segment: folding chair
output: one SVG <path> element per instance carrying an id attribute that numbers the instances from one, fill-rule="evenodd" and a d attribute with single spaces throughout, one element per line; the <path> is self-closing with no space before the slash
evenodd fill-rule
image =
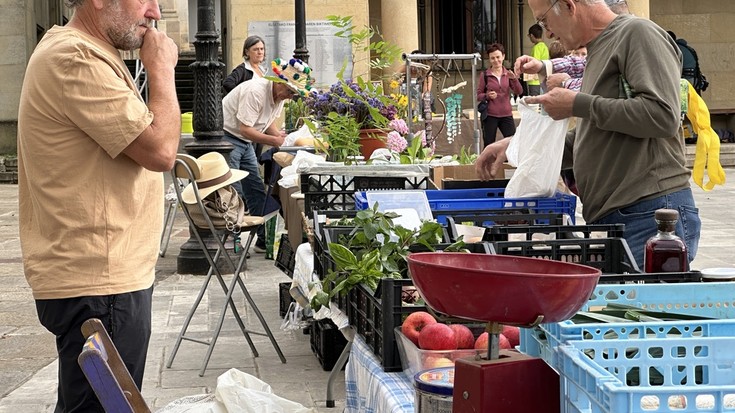
<path id="1" fill-rule="evenodd" d="M 173 197 L 172 199 L 170 190 L 165 196 L 165 200 L 167 204 L 164 220 L 164 226 L 161 235 L 159 253 L 160 258 L 165 256 L 172 233 L 178 206 L 178 201 L 173 192 Z M 176 185 L 180 182 L 174 181 L 173 185 Z"/>
<path id="2" fill-rule="evenodd" d="M 260 356 L 250 336 L 252 334 L 267 336 L 277 353 L 282 363 L 287 362 L 267 323 L 248 291 L 240 275 L 247 267 L 247 252 L 255 236 L 255 230 L 264 223 L 262 217 L 252 217 L 251 221 L 249 226 L 241 228 L 243 232 L 248 231 L 249 235 L 238 262 L 236 263 L 225 248 L 225 243 L 232 232 L 224 228 L 216 228 L 207 214 L 195 179 L 199 176 L 199 170 L 195 159 L 188 155 L 179 155 L 172 170 L 172 176 L 175 182 L 176 195 L 190 225 L 191 231 L 197 240 L 210 266 L 197 297 L 186 318 L 166 366 L 170 369 L 182 341 L 187 340 L 209 346 L 198 376 L 203 376 L 219 335 L 229 306 L 237 322 L 255 357 Z M 187 329 L 206 291 L 213 274 L 227 297 L 219 314 L 219 319 L 211 339 L 208 341 L 186 336 Z M 248 303 L 262 325 L 264 332 L 258 332 L 247 329 L 240 315 L 232 298 L 236 285 L 240 287 Z M 192 185 L 197 204 L 184 204 L 182 197 L 183 186 L 177 184 L 181 180 L 188 180 Z M 220 269 L 216 264 L 221 257 L 232 266 L 234 273 L 229 285 L 225 282 Z M 201 235 L 196 229 L 209 230 L 216 241 L 217 249 L 213 257 Z M 200 208 L 202 214 L 208 223 L 207 228 L 199 228 L 194 222 L 188 208 Z"/>
<path id="3" fill-rule="evenodd" d="M 107 413 L 150 413 L 150 410 L 124 364 L 117 350 L 100 320 L 93 317 L 82 324 L 81 332 L 87 339 L 78 358 L 78 362 L 90 385 Z"/>

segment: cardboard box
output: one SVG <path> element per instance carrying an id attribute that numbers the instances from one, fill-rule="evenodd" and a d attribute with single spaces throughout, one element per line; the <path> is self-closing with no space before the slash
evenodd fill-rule
<path id="1" fill-rule="evenodd" d="M 471 165 L 449 165 L 432 167 L 431 172 L 431 179 L 437 189 L 446 189 L 446 181 L 462 181 L 461 184 L 472 184 L 470 183 L 475 182 L 479 185 L 476 187 L 483 187 L 479 184 L 482 182 L 477 176 L 475 169 L 475 164 Z M 510 178 L 515 170 L 516 169 L 508 164 L 503 164 L 503 176 L 496 177 L 496 180 L 506 180 Z M 466 189 L 467 185 L 463 185 Z"/>
<path id="2" fill-rule="evenodd" d="M 304 202 L 303 198 L 295 197 L 292 195 L 299 193 L 300 188 L 298 186 L 290 188 L 279 188 L 279 196 L 281 201 L 286 227 L 288 234 L 288 238 L 294 252 L 301 243 L 303 236 L 302 214 L 304 210 Z"/>

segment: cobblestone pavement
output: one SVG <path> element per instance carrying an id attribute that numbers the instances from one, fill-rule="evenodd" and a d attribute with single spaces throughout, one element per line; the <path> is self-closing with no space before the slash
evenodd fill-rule
<path id="1" fill-rule="evenodd" d="M 309 336 L 297 331 L 280 331 L 281 320 L 278 313 L 278 283 L 290 280 L 269 261 L 258 254 L 253 254 L 245 282 L 276 337 L 287 359 L 286 365 L 281 363 L 266 337 L 253 337 L 260 355 L 254 358 L 230 312 L 204 377 L 199 377 L 198 373 L 206 348 L 203 344 L 183 342 L 172 368 L 166 368 L 165 364 L 183 321 L 202 283 L 203 277 L 176 273 L 176 259 L 179 247 L 189 237 L 183 215 L 179 212 L 166 256 L 159 260 L 153 306 L 153 335 L 149 350 L 143 394 L 150 406 L 155 410 L 180 397 L 214 391 L 219 374 L 233 367 L 257 376 L 271 385 L 275 393 L 323 412 L 341 411 L 344 406 L 344 375 L 339 376 L 334 386 L 337 408 L 325 408 L 328 372 L 324 372 L 310 349 Z M 56 373 L 57 367 L 53 337 L 38 324 L 32 296 L 23 276 L 18 231 L 17 185 L 0 185 L 0 324 L 0 412 L 52 412 L 55 399 Z M 734 183 L 735 169 L 728 169 L 728 184 L 708 193 L 693 185 L 702 220 L 702 236 L 697 257 L 693 264 L 694 269 L 729 266 L 735 266 L 732 249 L 735 232 Z M 224 300 L 218 285 L 212 283 L 189 330 L 204 338 L 212 330 Z M 243 311 L 246 324 L 256 329 L 257 320 L 251 312 Z M 236 300 L 239 309 L 245 308 L 242 296 Z"/>

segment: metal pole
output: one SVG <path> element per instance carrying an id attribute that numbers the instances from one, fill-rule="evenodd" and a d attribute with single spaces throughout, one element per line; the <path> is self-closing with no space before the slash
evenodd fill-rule
<path id="1" fill-rule="evenodd" d="M 220 42 L 215 23 L 215 0 L 197 0 L 197 32 L 194 41 L 196 61 L 189 66 L 194 73 L 193 137 L 195 141 L 184 146 L 185 151 L 196 158 L 208 152 L 220 152 L 228 158 L 233 145 L 223 140 L 222 83 L 225 65 L 219 60 L 218 55 Z M 206 274 L 209 268 L 209 264 L 199 246 L 195 238 L 190 237 L 181 247 L 177 260 L 177 272 L 188 274 Z M 216 240 L 206 236 L 210 231 L 202 231 L 202 235 L 209 249 L 216 250 Z"/>
<path id="2" fill-rule="evenodd" d="M 308 63 L 309 56 L 306 41 L 306 30 L 305 7 L 305 0 L 295 0 L 295 48 L 293 54 L 294 58 L 300 59 L 304 62 Z"/>

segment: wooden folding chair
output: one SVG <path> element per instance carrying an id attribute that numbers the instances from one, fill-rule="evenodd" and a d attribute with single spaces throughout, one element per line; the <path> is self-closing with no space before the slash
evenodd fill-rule
<path id="1" fill-rule="evenodd" d="M 198 166 L 195 159 L 188 155 L 179 155 L 172 170 L 172 176 L 175 182 L 175 187 L 178 200 L 190 225 L 191 232 L 197 240 L 210 266 L 196 299 L 185 320 L 180 333 L 177 338 L 166 367 L 170 369 L 183 339 L 209 346 L 198 375 L 203 376 L 220 333 L 229 305 L 239 326 L 255 357 L 260 356 L 250 336 L 252 334 L 267 336 L 277 353 L 282 363 L 287 362 L 267 323 L 248 291 L 240 275 L 247 267 L 247 252 L 255 236 L 256 230 L 263 223 L 263 219 L 259 217 L 252 217 L 250 226 L 241 228 L 242 232 L 250 232 L 237 264 L 231 256 L 224 245 L 231 234 L 226 228 L 216 228 L 206 213 L 196 181 L 199 174 Z M 187 336 L 186 333 L 190 323 L 208 287 L 212 276 L 215 276 L 227 298 L 220 312 L 218 322 L 211 339 L 207 341 Z M 259 320 L 265 332 L 258 332 L 247 329 L 232 298 L 236 285 L 240 288 L 253 312 Z M 192 185 L 197 204 L 184 204 L 182 197 L 183 186 L 177 184 L 181 180 L 188 180 Z M 229 286 L 225 281 L 217 262 L 221 257 L 233 267 L 233 276 Z M 216 241 L 217 249 L 213 257 L 198 230 L 209 230 Z M 188 208 L 200 208 L 202 214 L 208 223 L 207 228 L 200 228 L 196 226 Z"/>
<path id="2" fill-rule="evenodd" d="M 78 358 L 78 363 L 103 407 L 107 413 L 150 413 L 150 410 L 124 364 L 100 319 L 93 318 L 82 323 L 81 332 L 87 339 Z"/>

